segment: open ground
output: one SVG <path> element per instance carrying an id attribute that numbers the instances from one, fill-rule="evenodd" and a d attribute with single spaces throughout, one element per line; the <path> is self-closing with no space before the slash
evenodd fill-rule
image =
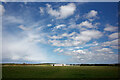
<path id="1" fill-rule="evenodd" d="M 118 78 L 118 67 L 116 66 L 38 66 L 40 65 L 34 66 L 36 65 L 32 66 L 32 65 L 27 66 L 21 65 L 23 66 L 3 66 L 2 69 L 2 74 L 3 78 Z"/>

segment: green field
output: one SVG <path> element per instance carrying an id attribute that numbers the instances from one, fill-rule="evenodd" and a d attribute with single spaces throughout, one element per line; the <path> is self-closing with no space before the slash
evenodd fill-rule
<path id="1" fill-rule="evenodd" d="M 2 74 L 3 78 L 118 78 L 118 67 L 114 66 L 58 66 L 60 67 L 54 66 L 3 66 L 2 70 Z"/>

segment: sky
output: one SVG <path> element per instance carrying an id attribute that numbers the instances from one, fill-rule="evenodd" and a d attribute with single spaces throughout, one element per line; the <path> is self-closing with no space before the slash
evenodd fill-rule
<path id="1" fill-rule="evenodd" d="M 3 2 L 119 2 L 119 0 L 0 0 Z"/>
<path id="2" fill-rule="evenodd" d="M 98 3 L 92 2 L 3 2 L 0 5 L 1 9 L 2 8 L 0 16 L 2 16 L 2 59 L 3 63 L 7 62 L 14 63 L 12 62 L 21 63 L 25 62 L 28 63 L 64 63 L 68 64 L 72 63 L 87 64 L 103 64 L 118 63 L 118 9 L 118 3 L 116 2 L 96 2 Z"/>

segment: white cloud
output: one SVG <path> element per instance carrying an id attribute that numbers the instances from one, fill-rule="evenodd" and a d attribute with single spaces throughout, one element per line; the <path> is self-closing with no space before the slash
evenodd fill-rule
<path id="1" fill-rule="evenodd" d="M 76 15 L 75 18 L 76 22 L 80 17 L 80 15 Z"/>
<path id="2" fill-rule="evenodd" d="M 49 27 L 53 25 L 51 24 L 46 25 Z"/>
<path id="3" fill-rule="evenodd" d="M 65 33 L 55 36 L 56 35 L 52 36 L 48 36 L 49 38 L 54 39 L 60 39 L 66 37 L 68 38 L 76 34 L 77 33 L 73 32 L 69 34 L 67 33 Z"/>
<path id="4" fill-rule="evenodd" d="M 85 54 L 87 53 L 82 50 L 74 50 L 72 52 L 74 53 Z"/>
<path id="5" fill-rule="evenodd" d="M 118 39 L 116 39 L 111 41 L 107 41 L 103 43 L 102 42 L 102 46 L 108 46 L 114 49 L 118 49 Z"/>
<path id="6" fill-rule="evenodd" d="M 91 40 L 91 37 L 88 37 L 83 35 L 79 35 L 75 37 L 71 37 L 75 40 L 77 40 L 76 42 L 75 42 L 76 44 L 78 40 L 79 41 L 78 43 L 80 43 L 89 42 L 87 41 Z"/>
<path id="7" fill-rule="evenodd" d="M 19 27 L 19 28 L 25 31 L 30 30 L 32 29 L 30 28 L 28 28 L 23 25 L 21 25 L 17 27 Z"/>
<path id="8" fill-rule="evenodd" d="M 2 16 L 5 11 L 5 9 L 3 5 L 0 5 L 0 16 Z"/>
<path id="9" fill-rule="evenodd" d="M 112 50 L 113 49 L 107 48 L 103 48 L 101 49 L 95 50 L 101 53 L 113 53 Z"/>
<path id="10" fill-rule="evenodd" d="M 118 46 L 116 45 L 114 46 L 109 46 L 114 49 L 118 49 Z"/>
<path id="11" fill-rule="evenodd" d="M 82 27 L 82 26 L 85 27 L 90 28 L 94 28 L 94 26 L 92 25 L 93 24 L 87 21 L 85 21 L 81 23 L 77 26 Z"/>
<path id="12" fill-rule="evenodd" d="M 27 37 L 30 42 L 38 43 L 42 43 L 46 44 L 47 42 L 45 38 L 46 36 L 46 34 L 42 33 L 38 34 L 40 33 L 30 31 L 30 32 L 25 33 Z"/>
<path id="13" fill-rule="evenodd" d="M 55 52 L 60 52 L 60 53 L 64 51 L 63 49 L 59 48 L 58 48 L 53 51 Z"/>
<path id="14" fill-rule="evenodd" d="M 62 46 L 67 47 L 68 46 L 72 46 L 77 44 L 77 42 L 74 42 L 70 40 L 62 40 L 64 41 L 56 40 L 49 40 L 49 44 L 50 43 L 54 46 L 58 46 L 58 47 Z M 75 43 L 75 44 L 74 45 L 74 43 Z"/>
<path id="15" fill-rule="evenodd" d="M 108 31 L 112 32 L 117 31 L 118 27 L 110 25 L 111 24 L 106 24 L 106 28 L 105 26 L 104 31 Z"/>
<path id="16" fill-rule="evenodd" d="M 75 47 L 75 49 L 79 49 L 84 47 Z"/>
<path id="17" fill-rule="evenodd" d="M 40 11 L 40 14 L 44 14 L 44 8 L 43 7 L 39 7 Z"/>
<path id="18" fill-rule="evenodd" d="M 98 19 L 97 15 L 99 13 L 95 10 L 91 10 L 91 11 L 84 15 L 84 17 L 88 19 L 90 21 L 94 21 L 97 17 Z"/>
<path id="19" fill-rule="evenodd" d="M 93 25 L 96 26 L 100 25 L 100 23 L 98 22 Z"/>
<path id="20" fill-rule="evenodd" d="M 101 37 L 102 37 L 102 33 L 100 31 L 94 30 L 85 30 L 87 31 L 82 31 L 80 34 L 73 32 L 69 34 L 65 33 L 61 34 L 57 36 L 49 36 L 50 39 L 49 42 L 52 43 L 53 46 L 77 46 L 82 44 L 86 44 L 85 43 L 90 41 L 92 39 L 97 39 Z M 58 40 L 64 38 L 65 37 L 68 39 Z M 52 40 L 53 39 L 55 40 Z"/>
<path id="21" fill-rule="evenodd" d="M 3 31 L 4 35 L 3 33 L 3 41 L 4 39 L 3 43 L 4 47 L 3 45 L 3 59 L 8 59 L 10 61 L 36 61 L 34 62 L 40 61 L 38 62 L 43 61 L 44 61 L 48 58 L 45 57 L 47 57 L 45 48 L 42 48 L 39 44 L 39 47 L 37 44 L 41 43 L 43 44 L 47 42 L 45 38 L 46 36 L 47 35 L 35 29 L 39 28 L 34 26 L 38 26 L 39 23 L 34 23 L 36 24 L 30 25 L 31 26 L 27 25 L 28 26 L 30 27 L 27 27 L 23 25 L 18 26 L 18 28 L 22 29 L 22 31 L 20 31 L 14 34 L 6 33 L 6 31 Z"/>
<path id="22" fill-rule="evenodd" d="M 113 53 L 111 49 L 107 48 L 102 48 L 104 49 L 99 49 L 99 51 L 97 53 L 93 52 L 97 49 L 94 49 L 94 51 L 89 51 L 88 49 L 80 50 L 66 51 L 63 53 L 66 55 L 71 56 L 73 57 L 69 59 L 71 59 L 71 63 L 72 62 L 78 63 L 76 62 L 81 63 L 97 63 L 95 62 L 103 63 L 107 63 L 112 61 L 113 63 L 117 62 L 118 58 L 118 55 L 116 54 L 110 54 Z"/>
<path id="23" fill-rule="evenodd" d="M 63 37 L 61 36 L 49 36 L 49 38 L 54 39 L 61 39 Z"/>
<path id="24" fill-rule="evenodd" d="M 98 46 L 99 44 L 99 43 L 95 41 L 89 44 L 87 44 L 83 47 L 87 47 Z"/>
<path id="25" fill-rule="evenodd" d="M 52 5 L 47 4 L 47 8 L 48 14 L 49 14 L 56 17 L 58 19 L 63 19 L 68 17 L 69 16 L 73 15 L 75 10 L 76 10 L 76 7 L 74 3 L 69 3 L 69 4 L 62 6 L 59 7 L 59 10 L 52 10 L 54 9 L 50 6 Z"/>
<path id="26" fill-rule="evenodd" d="M 97 11 L 93 10 L 92 10 L 85 16 L 88 18 L 96 17 L 98 13 Z"/>
<path id="27" fill-rule="evenodd" d="M 84 55 L 88 53 L 84 50 L 82 50 L 78 49 L 80 50 L 70 49 L 72 50 L 67 50 L 63 52 L 63 54 L 68 55 L 74 57 L 76 56 L 77 58 L 79 56 L 80 58 L 80 55 Z"/>
<path id="28" fill-rule="evenodd" d="M 79 55 L 81 54 L 77 55 L 74 56 L 74 54 L 71 59 L 71 63 L 73 60 L 73 62 L 84 63 L 82 64 L 86 63 L 87 64 L 88 63 L 95 64 L 96 62 L 100 64 L 106 63 L 109 64 L 110 62 L 115 63 L 117 63 L 118 59 L 118 55 L 116 54 L 102 53 L 89 53 L 89 52 L 83 55 Z"/>
<path id="29" fill-rule="evenodd" d="M 102 35 L 103 34 L 99 31 L 95 30 L 87 30 L 80 33 L 83 35 L 89 37 L 96 38 L 96 39 L 101 37 Z"/>
<path id="30" fill-rule="evenodd" d="M 64 46 L 71 46 L 73 45 L 69 42 L 71 41 L 63 40 L 65 41 L 55 40 L 49 40 L 50 43 L 54 46 L 59 46 L 57 47 Z"/>
<path id="31" fill-rule="evenodd" d="M 26 61 L 42 61 L 46 60 L 46 55 L 44 50 L 43 52 L 42 47 L 40 50 L 40 46 L 39 48 L 34 42 L 29 42 L 28 38 L 22 38 L 19 36 L 20 37 L 17 36 L 7 35 L 3 37 L 3 41 L 4 39 L 3 44 L 3 59 L 10 59 L 8 60 L 18 61 L 16 60 L 23 61 L 21 60 Z"/>
<path id="32" fill-rule="evenodd" d="M 58 28 L 57 29 L 67 26 L 64 24 L 62 24 L 57 26 L 54 28 Z"/>
<path id="33" fill-rule="evenodd" d="M 85 30 L 87 31 L 83 31 L 75 37 L 73 37 L 73 39 L 78 40 L 85 42 L 87 42 L 91 40 L 92 39 L 97 39 L 101 37 L 102 35 L 103 34 L 99 31 L 95 30 Z"/>
<path id="34" fill-rule="evenodd" d="M 118 33 L 114 33 L 108 36 L 110 39 L 114 39 L 118 38 Z"/>
<path id="35" fill-rule="evenodd" d="M 3 22 L 8 23 L 17 23 L 22 24 L 24 22 L 23 19 L 19 18 L 20 17 L 11 16 L 7 16 L 4 18 L 2 19 L 6 21 Z"/>

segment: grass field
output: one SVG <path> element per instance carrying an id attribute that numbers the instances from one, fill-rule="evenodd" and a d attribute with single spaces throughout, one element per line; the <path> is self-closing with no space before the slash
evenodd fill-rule
<path id="1" fill-rule="evenodd" d="M 2 70 L 2 74 L 3 78 L 118 78 L 118 67 L 114 66 L 58 66 L 60 67 L 54 66 L 55 67 L 51 66 L 3 66 Z"/>

